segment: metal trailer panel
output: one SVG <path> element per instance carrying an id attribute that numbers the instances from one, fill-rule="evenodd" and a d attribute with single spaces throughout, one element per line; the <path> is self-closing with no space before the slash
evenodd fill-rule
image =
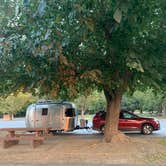
<path id="1" fill-rule="evenodd" d="M 75 125 L 75 118 L 71 117 L 65 117 L 64 120 L 64 131 L 69 131 L 73 130 L 76 126 Z"/>
<path id="2" fill-rule="evenodd" d="M 60 105 L 54 104 L 50 104 L 49 106 L 48 104 L 49 112 L 48 121 L 49 127 L 53 128 L 51 129 L 54 130 L 61 130 L 62 113 L 62 107 Z"/>
<path id="3" fill-rule="evenodd" d="M 25 121 L 26 127 L 30 128 L 34 128 L 35 126 L 34 113 L 35 115 L 35 104 L 32 104 L 27 108 Z"/>
<path id="4" fill-rule="evenodd" d="M 50 130 L 63 130 L 67 131 L 72 130 L 76 127 L 77 123 L 77 114 L 75 109 L 73 105 L 67 102 L 62 104 L 52 103 L 39 103 L 30 105 L 27 109 L 26 116 L 26 125 L 27 127 L 36 128 L 44 127 L 53 128 Z M 71 109 L 69 108 L 73 108 L 75 112 L 75 116 L 73 117 L 66 117 L 65 114 L 66 109 Z"/>
<path id="5" fill-rule="evenodd" d="M 35 110 L 31 111 L 30 110 L 30 115 L 31 117 L 29 118 L 34 120 L 31 120 L 31 123 L 35 125 L 32 125 L 37 128 L 43 127 L 54 128 L 52 129 L 56 130 L 60 129 L 60 121 L 61 107 L 59 105 L 51 104 L 36 104 L 35 106 Z M 43 114 L 43 110 L 47 110 L 46 113 L 47 114 Z M 31 113 L 32 112 L 34 113 Z"/>

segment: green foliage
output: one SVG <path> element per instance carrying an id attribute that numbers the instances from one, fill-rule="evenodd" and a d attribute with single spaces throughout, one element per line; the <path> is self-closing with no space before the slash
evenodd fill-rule
<path id="1" fill-rule="evenodd" d="M 24 108 L 28 104 L 36 99 L 30 94 L 25 94 L 19 93 L 17 96 L 11 95 L 4 99 L 2 97 L 0 100 L 0 113 L 1 113 L 5 114 L 3 113 L 15 114 L 22 110 L 22 108 Z"/>
<path id="2" fill-rule="evenodd" d="M 78 93 L 87 93 L 93 89 L 106 90 L 112 95 L 119 90 L 122 93 L 128 89 L 132 90 L 139 86 L 146 87 L 148 86 L 157 89 L 165 88 L 166 76 L 166 69 L 165 57 L 166 49 L 165 45 L 166 41 L 165 24 L 165 0 L 127 0 L 123 1 L 119 0 L 106 0 L 102 1 L 98 0 L 82 0 L 78 1 L 74 0 L 59 1 L 55 0 L 48 1 L 44 0 L 36 1 L 24 1 L 24 4 L 10 0 L 11 8 L 20 9 L 14 14 L 8 14 L 4 11 L 4 7 L 7 3 L 7 0 L 1 3 L 3 11 L 1 16 L 1 20 L 8 20 L 2 22 L 3 27 L 1 31 L 0 48 L 0 94 L 2 95 L 20 91 L 29 91 L 34 93 L 47 94 L 56 97 L 62 96 L 63 98 L 76 97 Z"/>
<path id="3" fill-rule="evenodd" d="M 133 112 L 136 110 L 139 110 L 140 108 L 140 101 L 136 98 L 132 97 L 134 96 L 130 96 L 126 94 L 125 94 L 122 99 L 121 107 L 130 111 Z"/>
<path id="4" fill-rule="evenodd" d="M 17 0 L 15 1 L 5 0 L 1 0 L 0 3 L 0 24 L 1 22 L 0 27 L 2 31 L 4 25 L 8 24 L 10 22 L 14 21 L 14 19 L 18 14 L 19 13 L 18 2 Z"/>
<path id="5" fill-rule="evenodd" d="M 143 112 L 147 112 L 152 113 L 162 112 L 162 105 L 166 102 L 166 98 L 164 93 L 163 92 L 153 93 L 155 92 L 151 89 L 147 89 L 147 90 L 143 92 L 144 91 L 138 91 L 138 90 L 134 92 L 132 96 L 127 95 L 127 94 L 123 96 L 122 105 L 122 107 L 127 109 L 131 111 L 139 110 Z"/>
<path id="6" fill-rule="evenodd" d="M 145 113 L 160 113 L 163 111 L 162 104 L 163 106 L 166 102 L 166 98 L 164 93 L 163 92 L 153 93 L 155 92 L 151 89 L 147 89 L 146 91 L 142 91 L 138 90 L 136 91 L 131 95 L 127 93 L 124 94 L 122 99 L 121 108 L 127 109 L 128 110 L 132 112 L 137 111 L 135 110 Z M 74 104 L 75 102 L 79 111 L 83 110 L 85 114 L 93 114 L 99 111 L 100 110 L 106 110 L 106 103 L 105 98 L 103 92 L 99 92 L 95 91 L 90 94 L 86 96 L 81 95 L 81 96 L 74 100 Z"/>
<path id="7" fill-rule="evenodd" d="M 74 103 L 76 103 L 78 110 L 82 111 L 81 110 L 85 112 L 83 113 L 93 114 L 98 111 L 101 110 L 105 110 L 106 104 L 105 98 L 103 93 L 100 92 L 100 93 L 96 91 L 93 92 L 87 96 L 81 96 L 74 100 Z"/>

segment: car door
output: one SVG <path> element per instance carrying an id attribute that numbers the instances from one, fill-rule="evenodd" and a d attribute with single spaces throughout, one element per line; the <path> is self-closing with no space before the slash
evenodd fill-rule
<path id="1" fill-rule="evenodd" d="M 138 121 L 137 123 L 138 119 L 137 121 L 137 116 L 134 115 L 134 114 L 127 112 L 123 112 L 123 115 L 120 115 L 119 124 L 119 129 L 122 130 L 138 130 Z"/>
<path id="2" fill-rule="evenodd" d="M 119 119 L 119 127 L 118 125 L 119 130 L 126 130 L 126 122 L 125 124 L 126 120 L 124 117 L 123 112 L 120 112 Z"/>

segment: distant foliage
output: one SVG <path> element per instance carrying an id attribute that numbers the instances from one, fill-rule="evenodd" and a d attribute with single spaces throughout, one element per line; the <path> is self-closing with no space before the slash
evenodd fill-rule
<path id="1" fill-rule="evenodd" d="M 135 91 L 132 95 L 130 95 L 127 93 L 126 92 L 122 99 L 121 108 L 127 109 L 129 111 L 133 112 L 138 111 L 141 113 L 163 113 L 166 103 L 166 98 L 164 93 L 162 92 L 154 93 L 152 89 L 148 89 L 144 91 L 138 91 L 140 90 Z M 106 103 L 105 98 L 103 92 L 99 92 L 95 91 L 91 93 L 92 94 L 86 96 L 86 97 L 82 95 L 75 100 L 74 101 L 76 104 L 79 111 L 80 109 L 80 113 L 81 113 L 81 109 L 85 114 L 93 114 L 98 111 L 101 110 L 106 110 Z"/>
<path id="2" fill-rule="evenodd" d="M 12 114 L 18 114 L 19 110 L 20 111 L 25 111 L 25 106 L 26 106 L 30 103 L 35 100 L 35 96 L 34 98 L 31 94 L 27 94 L 19 93 L 17 96 L 11 95 L 4 99 L 2 98 L 0 98 L 0 113 L 3 114 L 7 113 Z M 24 110 L 23 109 L 24 107 Z"/>
<path id="3" fill-rule="evenodd" d="M 81 95 L 81 96 L 77 98 L 74 102 L 76 103 L 78 110 L 84 114 L 93 114 L 98 111 L 101 110 L 105 110 L 106 106 L 106 103 L 105 98 L 103 93 L 101 92 L 99 92 L 95 91 L 90 94 L 91 95 L 85 96 Z"/>
<path id="4" fill-rule="evenodd" d="M 152 89 L 148 89 L 145 91 L 138 91 L 138 90 L 134 92 L 132 96 L 130 96 L 126 94 L 123 96 L 122 103 L 122 107 L 128 109 L 129 111 L 133 111 L 138 110 L 141 112 L 158 113 L 162 113 L 164 110 L 163 106 L 164 106 L 166 102 L 166 98 L 164 92 L 162 92 L 154 93 Z"/>

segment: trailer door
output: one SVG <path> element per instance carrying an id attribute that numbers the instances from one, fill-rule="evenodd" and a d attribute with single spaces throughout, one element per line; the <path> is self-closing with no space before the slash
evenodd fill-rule
<path id="1" fill-rule="evenodd" d="M 42 116 L 41 119 L 43 123 L 43 127 L 49 127 L 49 109 L 47 108 L 42 108 L 42 114 L 41 112 Z"/>
<path id="2" fill-rule="evenodd" d="M 35 121 L 35 125 L 36 123 L 35 127 L 48 127 L 48 123 L 49 111 L 47 105 L 46 106 L 42 105 L 37 105 L 35 111 L 35 119 L 34 117 Z"/>
<path id="3" fill-rule="evenodd" d="M 49 119 L 48 124 L 49 122 L 49 127 L 53 128 L 51 129 L 54 130 L 61 130 L 62 129 L 61 126 L 62 119 L 60 119 L 61 117 L 61 109 L 60 105 L 56 104 L 53 104 L 49 106 Z"/>

